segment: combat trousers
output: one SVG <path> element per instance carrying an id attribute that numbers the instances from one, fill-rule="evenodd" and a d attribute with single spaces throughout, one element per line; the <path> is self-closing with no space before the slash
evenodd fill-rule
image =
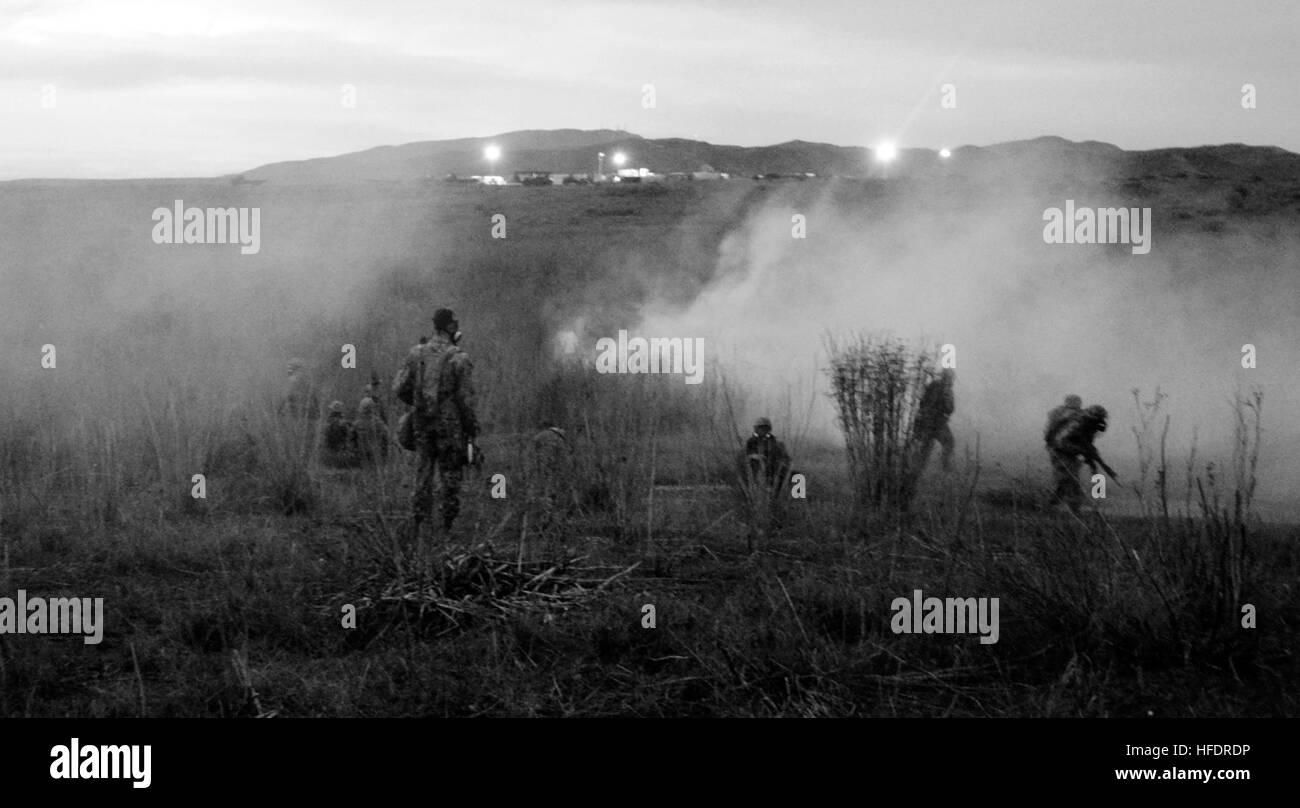
<path id="1" fill-rule="evenodd" d="M 927 465 L 934 441 L 938 441 L 942 449 L 942 466 L 945 472 L 951 470 L 951 461 L 955 444 L 954 437 L 947 423 L 940 425 L 917 430 L 917 441 L 916 456 L 913 472 L 918 478 Z"/>
<path id="2" fill-rule="evenodd" d="M 462 442 L 456 439 L 439 439 L 433 436 L 418 440 L 417 448 L 418 460 L 415 484 L 412 496 L 412 511 L 417 522 L 424 522 L 432 514 L 435 480 L 440 481 L 439 492 L 440 510 L 444 527 L 450 529 L 460 510 L 460 494 L 466 458 Z"/>
<path id="3" fill-rule="evenodd" d="M 1074 454 L 1049 448 L 1048 451 L 1052 467 L 1055 487 L 1054 495 L 1057 500 L 1063 502 L 1073 511 L 1078 511 L 1083 505 L 1083 490 L 1079 481 L 1079 473 L 1082 467 L 1082 461 Z"/>

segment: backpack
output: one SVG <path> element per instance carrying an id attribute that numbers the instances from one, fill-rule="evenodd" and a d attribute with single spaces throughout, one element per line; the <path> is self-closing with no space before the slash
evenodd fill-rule
<path id="1" fill-rule="evenodd" d="M 461 350 L 454 345 L 444 351 L 434 378 L 431 391 L 426 385 L 428 381 L 425 375 L 425 359 L 421 359 L 418 373 L 412 384 L 412 406 L 399 418 L 397 426 L 397 440 L 400 447 L 410 452 L 417 449 L 415 414 L 423 409 L 426 416 L 435 415 L 445 396 L 440 388 L 442 376 L 448 360 Z M 432 408 L 428 407 L 428 399 L 431 393 L 434 401 Z"/>

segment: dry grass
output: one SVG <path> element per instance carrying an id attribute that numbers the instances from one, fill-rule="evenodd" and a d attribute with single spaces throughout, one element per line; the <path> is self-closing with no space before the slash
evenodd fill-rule
<path id="1" fill-rule="evenodd" d="M 592 446 L 582 468 L 611 492 L 604 504 L 556 517 L 550 543 L 531 531 L 523 498 L 491 499 L 484 478 L 468 482 L 461 524 L 449 540 L 412 548 L 402 540 L 410 457 L 401 454 L 380 470 L 327 471 L 318 467 L 307 442 L 249 414 L 252 452 L 227 451 L 203 513 L 134 497 L 131 480 L 151 481 L 157 452 L 129 451 L 111 431 L 68 434 L 93 441 L 99 464 L 118 456 L 116 486 L 92 489 L 92 504 L 4 517 L 4 584 L 12 589 L 106 597 L 108 632 L 95 649 L 74 638 L 3 637 L 0 713 L 24 715 L 1039 715 L 1294 715 L 1297 593 L 1284 584 L 1300 567 L 1295 531 L 1253 524 L 1223 480 L 1200 475 L 1201 512 L 1181 518 L 1112 518 L 1099 511 L 1080 519 L 972 499 L 976 468 L 964 468 L 953 491 L 922 487 L 908 514 L 882 508 L 863 519 L 846 515 L 847 479 L 822 483 L 823 496 L 792 502 L 756 553 L 747 552 L 749 518 L 731 488 L 705 485 L 652 486 L 654 478 L 686 480 L 732 452 L 735 436 L 663 431 L 680 394 L 648 388 L 643 377 L 600 378 L 561 403 L 585 415 Z M 889 628 L 889 602 L 918 588 L 937 595 L 1000 597 L 1003 623 L 997 645 L 980 645 L 974 636 L 894 635 Z M 31 474 L 23 483 L 57 504 L 86 478 Z M 1253 603 L 1261 616 L 1257 630 L 1240 626 L 1240 603 Z M 173 466 L 182 468 L 196 448 L 173 441 Z M 139 434 L 167 434 L 166 407 Z M 640 606 L 655 604 L 659 626 L 642 629 Z M 514 476 L 506 440 L 488 450 Z M 342 606 L 357 606 L 358 628 L 341 627 Z M 107 495 L 117 503 L 117 521 L 97 519 Z M 1237 483 L 1248 507 L 1250 456 Z M 58 437 L 36 433 L 28 439 L 58 445 Z"/>
<path id="2" fill-rule="evenodd" d="M 770 413 L 809 480 L 809 499 L 788 502 L 750 553 L 755 513 L 733 484 L 744 395 L 716 380 L 688 389 L 679 378 L 603 376 L 551 366 L 539 345 L 583 305 L 566 306 L 570 289 L 609 301 L 591 334 L 627 327 L 641 300 L 628 293 L 651 266 L 687 299 L 704 282 L 722 236 L 751 198 L 735 184 L 712 193 L 736 195 L 731 207 L 689 229 L 675 229 L 680 198 L 570 191 L 546 226 L 571 215 L 574 225 L 539 240 L 522 197 L 482 197 L 510 216 L 512 239 L 505 246 L 484 241 L 481 213 L 404 197 L 405 216 L 442 221 L 456 252 L 424 244 L 418 261 L 405 253 L 364 265 L 380 277 L 357 306 L 316 316 L 288 308 L 299 329 L 256 329 L 253 350 L 238 341 L 224 353 L 178 325 L 135 336 L 130 327 L 100 335 L 104 353 L 69 353 L 59 372 L 22 378 L 5 392 L 0 445 L 0 591 L 106 598 L 104 643 L 86 647 L 79 638 L 0 635 L 0 715 L 174 716 L 563 715 L 1296 715 L 1300 548 L 1294 527 L 1262 525 L 1250 516 L 1260 438 L 1258 397 L 1239 412 L 1238 457 L 1212 468 L 1192 450 L 1177 476 L 1162 451 L 1150 453 L 1151 514 L 1117 519 L 1100 510 L 1081 519 L 1036 510 L 1037 482 L 1014 484 L 996 503 L 980 496 L 977 458 L 957 470 L 948 488 L 920 485 L 906 512 L 889 504 L 903 467 L 914 364 L 904 358 L 881 444 L 874 422 L 856 422 L 855 476 L 882 482 L 876 508 L 854 508 L 861 480 L 849 478 L 840 449 L 799 441 L 799 408 Z M 402 543 L 413 459 L 400 451 L 380 468 L 338 471 L 319 465 L 313 429 L 273 414 L 284 358 L 304 354 L 317 369 L 336 368 L 343 338 L 362 347 L 359 369 L 321 372 L 322 396 L 354 404 L 372 370 L 387 378 L 443 297 L 456 297 L 479 378 L 488 467 L 467 477 L 463 513 L 452 535 L 420 548 Z M 982 646 L 974 636 L 894 635 L 889 602 L 918 588 L 939 595 L 1001 598 L 1000 642 Z M 525 447 L 543 417 L 555 420 L 573 436 L 580 507 L 542 519 L 529 505 Z M 666 224 L 636 245 L 643 264 L 606 260 L 624 218 Z M 634 206 L 636 217 L 607 216 L 607 229 L 586 228 L 583 210 Z M 207 500 L 189 496 L 195 473 L 207 475 Z M 1258 629 L 1241 628 L 1243 603 L 1258 609 Z M 253 314 L 290 304 L 270 290 Z M 504 500 L 488 493 L 496 472 L 509 480 Z M 359 606 L 357 629 L 342 626 L 343 606 Z M 657 628 L 641 628 L 644 604 L 657 606 Z M 1176 514 L 1174 477 L 1185 475 L 1182 514 Z"/>

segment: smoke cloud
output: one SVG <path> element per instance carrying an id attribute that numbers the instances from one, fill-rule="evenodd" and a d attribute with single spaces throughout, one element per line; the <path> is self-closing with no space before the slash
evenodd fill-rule
<path id="1" fill-rule="evenodd" d="M 713 282 L 687 307 L 648 306 L 641 328 L 642 333 L 705 337 L 720 372 L 744 381 L 761 409 L 779 406 L 793 388 L 816 391 L 811 427 L 822 438 L 839 439 L 824 374 L 826 333 L 887 330 L 901 337 L 956 347 L 958 408 L 952 422 L 960 444 L 971 446 L 978 431 L 985 460 L 1005 464 L 1011 472 L 1044 466 L 1040 436 L 1047 410 L 1071 392 L 1108 408 L 1110 430 L 1097 441 L 1100 451 L 1128 478 L 1136 475 L 1134 387 L 1148 400 L 1157 386 L 1168 395 L 1163 411 L 1173 415 L 1169 436 L 1170 463 L 1181 463 L 1197 427 L 1200 457 L 1227 461 L 1234 418 L 1230 403 L 1235 388 L 1262 385 L 1267 435 L 1260 468 L 1262 500 L 1290 500 L 1300 476 L 1300 433 L 1293 417 L 1300 394 L 1288 356 L 1300 335 L 1297 229 L 1293 220 L 1235 218 L 1228 225 L 1178 217 L 1172 208 L 1111 192 L 1100 182 L 1063 187 L 1048 166 L 1023 168 L 1015 179 L 984 177 L 969 182 L 939 177 L 872 187 L 849 181 L 779 187 L 720 243 Z M 1133 256 L 1129 245 L 1058 245 L 1043 243 L 1043 212 L 1072 195 L 1080 206 L 1153 206 L 1154 234 L 1150 254 Z M 1241 361 L 1245 343 L 1257 347 L 1258 367 L 1244 370 Z M 796 215 L 806 216 L 806 239 L 794 238 Z"/>

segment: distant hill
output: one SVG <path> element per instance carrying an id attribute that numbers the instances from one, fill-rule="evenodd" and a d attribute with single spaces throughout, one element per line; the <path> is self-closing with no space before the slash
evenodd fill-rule
<path id="1" fill-rule="evenodd" d="M 517 171 L 537 170 L 564 173 L 594 173 L 598 168 L 598 152 L 611 156 L 620 150 L 629 156 L 629 167 L 646 167 L 656 172 L 694 171 L 706 166 L 741 177 L 761 173 L 815 173 L 819 175 L 867 176 L 872 152 L 865 147 L 845 147 L 797 140 L 771 146 L 749 147 L 716 144 L 680 138 L 650 139 L 619 130 L 551 130 L 528 130 L 487 137 L 422 142 L 382 147 L 332 157 L 268 164 L 243 173 L 244 179 L 289 184 L 372 182 L 398 182 L 457 175 L 490 174 L 510 175 Z M 499 145 L 503 155 L 496 164 L 489 164 L 483 153 L 488 144 Z M 916 150 L 915 154 L 937 159 L 932 152 Z M 606 172 L 614 169 L 607 160 Z"/>
<path id="2" fill-rule="evenodd" d="M 565 173 L 596 172 L 598 152 L 626 152 L 631 167 L 645 166 L 656 172 L 693 171 L 707 165 L 738 178 L 767 173 L 812 173 L 823 176 L 867 177 L 879 171 L 870 148 L 795 140 L 763 147 L 721 145 L 681 138 L 648 139 L 623 130 L 521 130 L 492 136 L 383 146 L 338 156 L 267 164 L 241 174 L 244 181 L 289 185 L 411 182 L 453 174 L 508 174 L 529 170 Z M 1032 166 L 1053 174 L 1157 180 L 1253 180 L 1255 176 L 1266 177 L 1270 185 L 1300 188 L 1300 156 L 1276 147 L 1235 144 L 1127 152 L 1111 144 L 1092 141 L 1074 142 L 1058 137 L 1043 137 L 982 147 L 964 146 L 953 150 L 952 158 L 944 162 L 934 150 L 904 149 L 889 172 L 891 176 L 926 175 L 942 170 L 970 174 L 1022 173 Z M 484 158 L 484 147 L 496 143 L 503 155 L 492 165 Z"/>

